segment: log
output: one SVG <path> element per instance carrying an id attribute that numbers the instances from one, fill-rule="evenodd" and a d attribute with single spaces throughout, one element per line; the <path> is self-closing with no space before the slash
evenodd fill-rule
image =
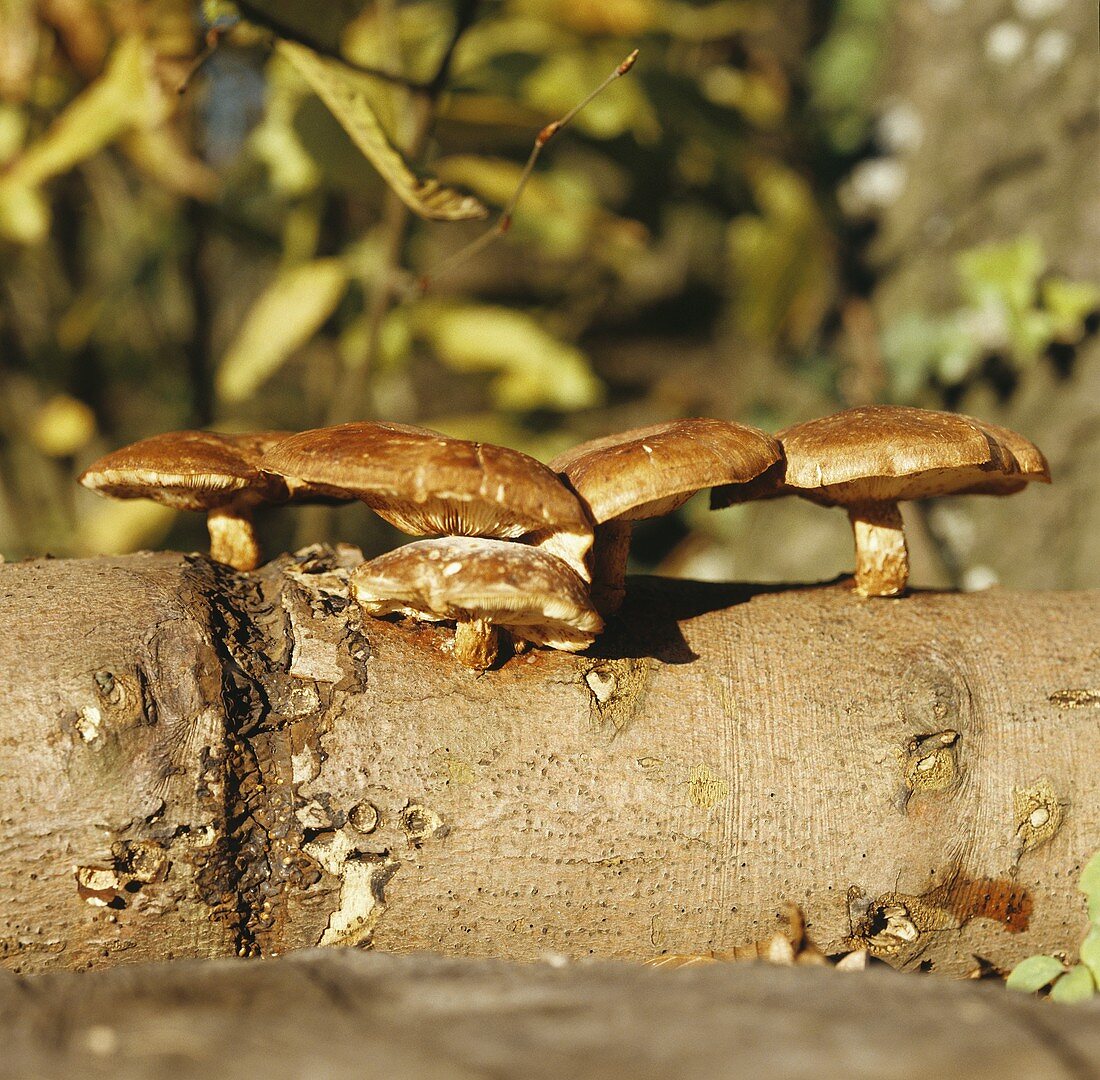
<path id="1" fill-rule="evenodd" d="M 896 966 L 961 975 L 979 954 L 1004 969 L 1034 952 L 1075 952 L 1085 923 L 1077 873 L 1100 842 L 1097 742 L 1100 713 L 1100 593 L 918 593 L 899 600 L 858 600 L 847 582 L 811 587 L 757 587 L 632 578 L 624 612 L 585 656 L 534 650 L 483 674 L 461 668 L 447 652 L 448 629 L 360 617 L 345 585 L 356 551 L 311 549 L 242 575 L 197 556 L 167 554 L 0 565 L 0 740 L 0 954 L 11 971 L 79 970 L 124 961 L 279 954 L 298 947 L 340 945 L 526 960 L 545 955 L 642 958 L 663 953 L 727 951 L 770 936 L 783 900 L 803 907 L 810 936 L 829 953 L 864 947 Z"/>
<path id="2" fill-rule="evenodd" d="M 130 965 L 103 972 L 50 974 L 39 978 L 0 977 L 0 1079 L 155 1080 L 324 1077 L 328 1080 L 468 1080 L 490 1077 L 500 1080 L 682 1080 L 769 1077 L 779 1080 L 923 1080 L 928 1078 L 1086 1080 L 1100 1072 L 1100 1006 L 1058 1007 L 987 985 L 955 984 L 874 971 L 850 975 L 816 967 L 779 969 L 755 964 L 660 971 L 614 962 L 565 966 L 364 954 L 349 950 L 314 950 L 271 962 L 222 960 Z"/>

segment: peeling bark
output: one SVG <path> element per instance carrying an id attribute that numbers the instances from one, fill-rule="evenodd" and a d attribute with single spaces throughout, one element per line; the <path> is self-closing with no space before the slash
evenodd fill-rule
<path id="1" fill-rule="evenodd" d="M 1100 792 L 1095 782 L 1100 709 L 1100 597 L 1094 593 L 915 594 L 903 600 L 860 601 L 848 584 L 783 589 L 632 579 L 623 613 L 585 656 L 532 650 L 484 673 L 468 670 L 438 648 L 449 628 L 360 618 L 345 581 L 357 554 L 348 549 L 284 557 L 249 575 L 200 558 L 169 555 L 0 565 L 0 671 L 0 816 L 0 955 L 5 966 L 24 972 L 183 956 L 265 955 L 319 943 L 532 959 L 544 953 L 632 957 L 729 950 L 762 938 L 782 900 L 802 905 L 811 937 L 829 952 L 861 946 L 897 965 L 961 974 L 978 952 L 1003 968 L 1034 952 L 1075 951 L 1084 923 L 1076 873 L 1100 842 Z"/>

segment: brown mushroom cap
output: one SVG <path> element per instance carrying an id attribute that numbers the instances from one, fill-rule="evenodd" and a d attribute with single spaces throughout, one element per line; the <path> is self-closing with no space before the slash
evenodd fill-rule
<path id="1" fill-rule="evenodd" d="M 387 521 L 406 532 L 419 535 L 469 535 L 512 540 L 533 533 L 563 533 L 575 538 L 580 564 L 591 541 L 591 525 L 576 498 L 547 466 L 514 449 L 453 438 L 425 428 L 378 422 L 357 422 L 299 433 L 282 442 L 265 454 L 264 467 L 285 478 L 290 485 L 303 481 L 362 500 Z"/>
<path id="2" fill-rule="evenodd" d="M 790 427 L 778 434 L 787 458 L 784 489 L 827 505 L 898 501 L 972 491 L 977 486 L 1004 485 L 997 490 L 1010 490 L 1024 478 L 1016 457 L 999 433 L 1004 431 L 962 415 L 908 407 L 863 406 Z"/>
<path id="3" fill-rule="evenodd" d="M 107 454 L 88 467 L 78 479 L 81 484 L 101 494 L 117 498 L 148 498 L 178 510 L 207 511 L 230 505 L 247 506 L 267 501 L 277 502 L 287 498 L 286 484 L 279 478 L 262 472 L 258 464 L 264 451 L 288 436 L 287 432 L 227 434 L 204 431 L 180 431 L 156 435 Z"/>
<path id="4" fill-rule="evenodd" d="M 411 543 L 361 565 L 351 575 L 351 593 L 368 614 L 379 616 L 397 612 L 425 619 L 464 622 L 483 620 L 504 628 L 520 638 L 553 648 L 576 652 L 588 646 L 604 624 L 589 601 L 586 584 L 564 561 L 537 548 L 498 540 L 470 537 L 450 536 Z"/>
<path id="5" fill-rule="evenodd" d="M 565 478 L 588 508 L 593 521 L 599 524 L 612 520 L 633 521 L 671 513 L 701 489 L 723 485 L 749 484 L 780 465 L 784 455 L 776 439 L 753 427 L 719 419 L 693 418 L 655 425 L 585 442 L 555 457 L 549 466 Z"/>
<path id="6" fill-rule="evenodd" d="M 1011 456 L 1017 465 L 1014 474 L 1007 476 L 995 474 L 977 484 L 961 490 L 957 494 L 1009 494 L 1021 490 L 1030 482 L 1051 483 L 1048 461 L 1036 445 L 1015 431 L 989 422 L 972 418 L 987 434 L 992 440 L 996 440 Z"/>

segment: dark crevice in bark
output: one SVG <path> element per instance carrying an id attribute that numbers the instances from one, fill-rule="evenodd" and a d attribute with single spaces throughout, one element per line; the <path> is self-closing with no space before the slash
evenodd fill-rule
<path id="1" fill-rule="evenodd" d="M 272 613 L 259 582 L 201 558 L 192 562 L 199 574 L 210 607 L 211 638 L 222 667 L 221 696 L 226 728 L 220 763 L 226 831 L 219 839 L 212 876 L 217 881 L 207 897 L 233 925 L 235 951 L 241 956 L 262 956 L 261 933 L 273 923 L 272 884 L 280 879 L 269 827 L 269 802 L 264 765 L 257 740 L 268 728 L 273 709 L 266 688 L 278 670 L 260 621 Z"/>
<path id="2" fill-rule="evenodd" d="M 253 574 L 240 574 L 226 566 L 196 557 L 192 564 L 198 569 L 211 613 L 211 638 L 222 669 L 222 703 L 226 728 L 221 766 L 225 829 L 217 854 L 220 901 L 216 905 L 232 922 L 236 952 L 242 956 L 274 955 L 280 950 L 289 897 L 316 884 L 323 877 L 319 865 L 302 850 L 305 836 L 296 815 L 290 727 L 300 718 L 291 706 L 293 691 L 289 671 L 292 631 L 280 598 L 284 585 L 280 559 Z"/>

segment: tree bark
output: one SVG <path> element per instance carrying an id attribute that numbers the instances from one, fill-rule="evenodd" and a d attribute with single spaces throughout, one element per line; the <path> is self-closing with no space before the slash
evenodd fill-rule
<path id="1" fill-rule="evenodd" d="M 640 958 L 666 952 L 724 951 L 768 936 L 781 901 L 802 905 L 811 937 L 829 952 L 864 946 L 895 965 L 962 974 L 978 952 L 1004 968 L 1037 951 L 1075 953 L 1085 922 L 1077 872 L 1100 842 L 1097 736 L 1100 725 L 1100 595 L 1096 593 L 918 593 L 899 600 L 859 600 L 848 584 L 772 589 L 633 578 L 622 613 L 585 656 L 534 650 L 483 674 L 465 669 L 439 647 L 453 630 L 363 618 L 347 598 L 346 571 L 356 552 L 286 555 L 253 574 L 174 554 L 0 565 L 0 740 L 0 951 L 11 970 L 85 969 L 122 960 L 275 954 L 319 943 L 533 960 L 544 953 Z"/>
<path id="2" fill-rule="evenodd" d="M 915 135 L 896 157 L 906 181 L 897 199 L 879 215 L 870 259 L 879 276 L 873 302 L 879 325 L 887 329 L 911 314 L 943 316 L 963 303 L 956 261 L 960 253 L 986 243 L 1004 243 L 1026 237 L 1040 241 L 1050 274 L 1085 282 L 1100 281 L 1100 169 L 1100 121 L 1095 4 L 1007 5 L 998 0 L 932 4 L 925 0 L 901 0 L 894 7 L 881 104 L 882 112 L 906 116 Z M 1033 364 L 1010 365 L 1000 378 L 977 378 L 950 407 L 1008 426 L 1035 441 L 1047 455 L 1055 482 L 1049 489 L 1036 486 L 1009 499 L 963 498 L 941 504 L 951 526 L 940 530 L 962 568 L 979 566 L 1017 588 L 1095 588 L 1100 581 L 1100 337 L 1093 329 L 1075 349 L 1061 347 Z M 993 44 L 997 32 L 1018 35 L 1023 47 L 1015 57 L 998 56 Z"/>
<path id="3" fill-rule="evenodd" d="M 400 1080 L 682 1080 L 772 1077 L 782 1080 L 919 1080 L 954 1077 L 970 1080 L 1087 1080 L 1100 1070 L 1100 1007 L 1060 1008 L 986 985 L 954 985 L 874 971 L 851 975 L 818 968 L 781 969 L 755 964 L 658 971 L 616 963 L 558 966 L 361 954 L 327 949 L 269 963 L 210 962 L 138 965 L 77 976 L 63 972 L 35 979 L 0 978 L 0 1078 L 116 1080 L 299 1079 Z"/>

